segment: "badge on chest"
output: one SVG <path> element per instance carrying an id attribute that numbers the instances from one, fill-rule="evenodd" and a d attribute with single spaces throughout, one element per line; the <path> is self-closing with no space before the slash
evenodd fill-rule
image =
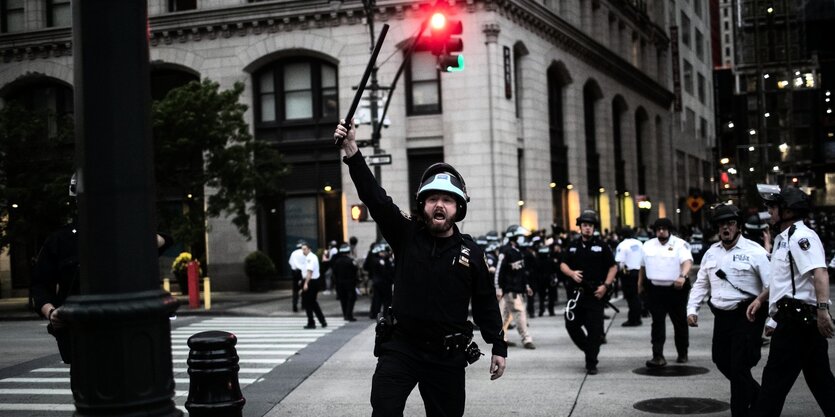
<path id="1" fill-rule="evenodd" d="M 460 264 L 463 266 L 468 267 L 470 266 L 470 260 L 469 262 L 470 253 L 470 249 L 465 246 L 463 246 L 462 245 L 460 254 L 458 259 Z"/>

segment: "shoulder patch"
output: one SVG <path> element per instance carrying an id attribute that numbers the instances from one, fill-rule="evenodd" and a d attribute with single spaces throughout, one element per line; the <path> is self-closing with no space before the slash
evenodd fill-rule
<path id="1" fill-rule="evenodd" d="M 684 244 L 684 248 L 689 250 L 690 248 L 690 247 L 689 243 L 685 242 Z"/>
<path id="2" fill-rule="evenodd" d="M 807 238 L 803 238 L 798 241 L 798 245 L 801 249 L 805 251 L 809 249 L 811 245 Z"/>

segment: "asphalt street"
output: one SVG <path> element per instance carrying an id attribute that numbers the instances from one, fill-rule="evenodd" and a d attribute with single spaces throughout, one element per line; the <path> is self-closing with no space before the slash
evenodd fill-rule
<path id="1" fill-rule="evenodd" d="M 650 376 L 640 374 L 650 354 L 648 318 L 641 327 L 626 328 L 619 326 L 625 319 L 625 303 L 621 300 L 614 303 L 624 310 L 621 314 L 606 310 L 613 317 L 606 322 L 608 343 L 601 348 L 598 376 L 585 375 L 582 355 L 566 335 L 563 315 L 538 317 L 530 320 L 530 331 L 538 349 L 510 348 L 507 371 L 499 380 L 489 381 L 488 361 L 485 357 L 467 369 L 467 395 L 466 416 L 639 416 L 697 414 L 711 416 L 728 416 L 729 387 L 727 382 L 711 363 L 710 348 L 713 320 L 708 308 L 703 309 L 699 327 L 690 330 L 690 361 L 685 367 L 669 364 L 670 372 L 689 370 L 697 374 L 686 376 Z M 239 335 L 242 372 L 239 376 L 246 401 L 243 414 L 248 417 L 307 416 L 370 416 L 370 384 L 376 362 L 373 356 L 373 321 L 366 318 L 367 298 L 361 297 L 356 310 L 359 321 L 350 323 L 341 320 L 338 303 L 332 294 L 320 294 L 320 300 L 328 320 L 329 328 L 306 331 L 300 328 L 304 322 L 303 313 L 292 313 L 285 292 L 262 294 L 218 294 L 216 308 L 209 312 L 184 308 L 172 323 L 176 392 L 175 401 L 181 408 L 188 390 L 188 376 L 183 372 L 185 351 L 181 344 L 188 335 L 206 329 L 227 330 Z M 69 384 L 50 383 L 48 378 L 66 378 L 50 336 L 45 333 L 44 322 L 37 320 L 0 321 L 0 416 L 72 416 L 72 397 L 66 393 Z M 787 400 L 783 416 L 814 416 L 822 415 L 801 376 Z M 7 404 L 39 404 L 37 394 L 13 394 L 17 392 L 37 393 L 49 389 L 46 403 L 61 405 L 54 410 L 12 411 Z M 424 415 L 417 388 L 407 403 L 406 415 Z M 768 353 L 768 346 L 763 346 L 763 358 L 753 372 L 759 381 Z M 675 356 L 672 344 L 672 327 L 668 325 L 667 359 Z M 267 342 L 246 340 L 247 333 L 261 334 Z M 654 412 L 639 410 L 645 400 Z M 511 330 L 510 339 L 518 343 L 519 335 Z M 690 403 L 681 402 L 676 398 L 690 398 Z M 269 348 L 282 350 L 278 357 Z M 718 411 L 708 412 L 714 405 Z M 686 407 L 694 404 L 689 413 Z"/>

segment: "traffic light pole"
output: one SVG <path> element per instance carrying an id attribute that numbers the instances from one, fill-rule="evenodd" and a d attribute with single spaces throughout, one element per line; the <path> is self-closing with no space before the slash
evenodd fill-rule
<path id="1" fill-rule="evenodd" d="M 379 108 L 378 103 L 378 93 L 380 89 L 377 76 L 378 68 L 375 62 L 370 79 L 370 87 L 371 95 L 370 106 L 372 133 L 371 140 L 373 148 L 373 154 L 377 155 L 381 154 L 380 142 L 381 134 L 378 125 L 382 124 L 378 119 Z M 370 43 L 372 52 L 376 44 L 374 21 L 374 14 L 375 0 L 363 0 L 370 37 Z M 374 176 L 382 187 L 382 171 L 380 165 L 374 165 Z M 382 237 L 379 225 L 376 225 L 376 242 L 381 241 Z"/>

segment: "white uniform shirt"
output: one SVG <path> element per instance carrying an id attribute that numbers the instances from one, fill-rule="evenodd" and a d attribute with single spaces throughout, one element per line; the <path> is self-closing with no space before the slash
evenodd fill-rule
<path id="1" fill-rule="evenodd" d="M 740 235 L 736 245 L 729 250 L 725 249 L 721 242 L 712 245 L 704 255 L 696 279 L 690 292 L 687 310 L 687 315 L 697 315 L 702 301 L 707 294 L 711 294 L 711 303 L 717 308 L 723 310 L 732 310 L 736 308 L 738 303 L 759 295 L 768 284 L 770 266 L 767 252 L 758 244 Z M 716 274 L 719 269 L 725 273 L 726 279 L 719 278 Z"/>
<path id="2" fill-rule="evenodd" d="M 661 244 L 658 238 L 654 238 L 644 243 L 642 247 L 642 264 L 645 268 L 646 278 L 652 281 L 652 284 L 658 286 L 671 286 L 681 273 L 681 264 L 687 261 L 692 261 L 693 258 L 688 245 L 685 241 L 675 236 L 671 236 L 665 244 Z"/>
<path id="3" fill-rule="evenodd" d="M 773 317 L 777 310 L 776 302 L 784 297 L 791 297 L 812 305 L 817 304 L 813 280 L 813 270 L 817 268 L 826 268 L 825 253 L 821 241 L 815 232 L 804 225 L 802 221 L 795 222 L 796 229 L 789 240 L 788 236 L 791 226 L 775 237 L 771 260 L 771 270 L 769 304 L 769 315 Z M 789 249 L 794 259 L 794 278 L 796 290 L 796 294 L 792 297 L 792 274 L 790 270 Z"/>
<path id="4" fill-rule="evenodd" d="M 304 272 L 305 268 L 306 262 L 302 249 L 298 249 L 294 250 L 291 254 L 288 262 L 292 270 Z"/>
<path id="5" fill-rule="evenodd" d="M 640 269 L 642 258 L 642 243 L 636 239 L 632 238 L 626 238 L 616 247 L 615 256 L 615 261 L 621 264 L 625 264 L 626 268 L 630 270 L 635 270 Z"/>
<path id="6" fill-rule="evenodd" d="M 311 251 L 306 257 L 305 262 L 305 266 L 302 270 L 302 277 L 306 278 L 307 271 L 312 271 L 311 279 L 314 280 L 318 279 L 320 275 L 319 270 L 319 266 L 318 257 Z"/>

